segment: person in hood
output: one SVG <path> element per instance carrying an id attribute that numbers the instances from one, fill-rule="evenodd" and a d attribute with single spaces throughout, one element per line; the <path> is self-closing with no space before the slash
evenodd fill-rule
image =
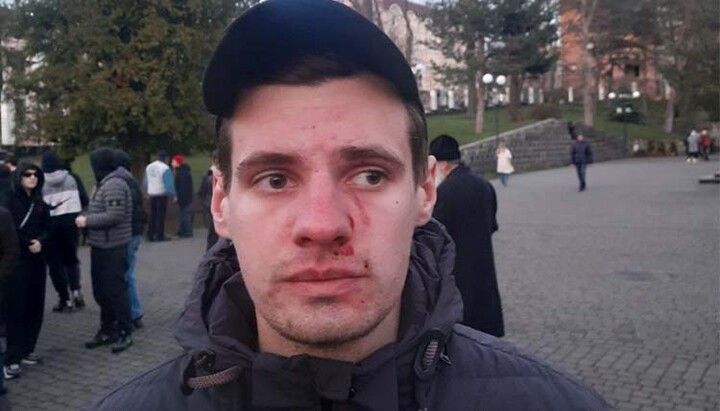
<path id="1" fill-rule="evenodd" d="M 217 165 L 211 206 L 216 230 L 223 239 L 210 249 L 198 268 L 194 285 L 179 321 L 177 338 L 187 352 L 135 379 L 101 399 L 93 410 L 479 410 L 545 409 L 560 410 L 603 410 L 607 407 L 599 397 L 579 383 L 486 334 L 461 325 L 462 303 L 452 276 L 454 249 L 445 229 L 430 217 L 435 200 L 435 159 L 428 156 L 425 120 L 415 78 L 401 52 L 381 30 L 351 9 L 333 0 L 267 0 L 252 8 L 230 25 L 209 63 L 203 83 L 205 105 L 217 118 Z"/>
<path id="2" fill-rule="evenodd" d="M 48 243 L 49 225 L 49 209 L 42 197 L 42 189 L 44 182 L 44 175 L 39 167 L 30 163 L 20 162 L 15 171 L 12 189 L 6 193 L 1 205 L 11 212 L 19 243 L 20 256 L 11 273 L 5 281 L 5 296 L 7 339 L 7 349 L 4 362 L 4 379 L 18 378 L 21 373 L 21 365 L 36 365 L 42 361 L 34 352 L 43 321 L 46 280 L 44 250 Z"/>
<path id="3" fill-rule="evenodd" d="M 501 300 L 496 277 L 492 239 L 492 234 L 498 230 L 496 215 L 497 211 L 497 200 L 495 191 L 492 185 L 480 176 L 476 175 L 462 163 L 458 142 L 450 135 L 440 135 L 430 143 L 430 154 L 436 158 L 440 184 L 437 189 L 437 201 L 432 215 L 445 226 L 456 247 L 454 273 L 457 286 L 462 296 L 464 309 L 463 324 L 500 338 L 505 334 Z"/>
<path id="4" fill-rule="evenodd" d="M 194 193 L 191 169 L 189 165 L 185 163 L 183 156 L 178 154 L 172 158 L 171 164 L 175 172 L 175 178 L 174 183 L 177 196 L 176 198 L 179 209 L 179 214 L 180 218 L 178 232 L 179 238 L 189 238 L 193 236 L 192 227 L 192 222 L 190 210 L 192 203 Z"/>
<path id="5" fill-rule="evenodd" d="M 80 284 L 80 264 L 77 254 L 79 238 L 79 232 L 75 224 L 75 219 L 88 204 L 88 198 L 81 181 L 63 167 L 62 163 L 55 152 L 49 150 L 42 155 L 42 166 L 45 176 L 45 183 L 42 190 L 44 201 L 48 204 L 50 211 L 50 221 L 49 242 L 46 248 L 46 253 L 49 272 L 53 285 L 58 295 L 58 304 L 52 308 L 54 312 L 68 312 L 76 308 L 81 308 L 85 305 Z"/>
<path id="6" fill-rule="evenodd" d="M 167 241 L 168 239 L 165 234 L 165 224 L 168 199 L 176 196 L 171 168 L 166 163 L 167 155 L 166 151 L 160 150 L 155 161 L 151 162 L 145 169 L 145 176 L 143 182 L 143 189 L 150 199 L 150 213 L 147 237 L 149 242 L 158 241 Z"/>
<path id="7" fill-rule="evenodd" d="M 118 167 L 117 154 L 112 148 L 101 147 L 90 153 L 90 163 L 97 182 L 86 213 L 77 217 L 75 221 L 77 228 L 88 228 L 88 242 L 91 247 L 91 275 L 94 297 L 101 310 L 100 329 L 92 340 L 85 343 L 86 348 L 92 349 L 111 344 L 111 352 L 118 353 L 130 347 L 133 343 L 131 335 L 133 330 L 131 325 L 128 286 L 126 275 L 128 268 L 128 244 L 131 240 L 132 228 L 132 194 L 125 179 L 129 173 L 124 167 Z"/>

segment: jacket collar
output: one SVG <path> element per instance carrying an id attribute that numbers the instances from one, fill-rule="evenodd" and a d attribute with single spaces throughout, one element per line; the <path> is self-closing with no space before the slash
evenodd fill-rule
<path id="1" fill-rule="evenodd" d="M 195 285 L 188 298 L 185 309 L 179 320 L 176 337 L 181 345 L 190 353 L 211 352 L 214 358 L 206 373 L 240 366 L 247 377 L 237 384 L 250 382 L 252 403 L 256 407 L 302 408 L 317 409 L 322 398 L 352 404 L 361 409 L 395 409 L 414 395 L 414 372 L 422 337 L 432 330 L 448 336 L 452 326 L 462 318 L 462 303 L 451 273 L 454 260 L 454 246 L 442 225 L 433 220 L 425 226 L 417 229 L 414 236 L 407 279 L 403 293 L 399 340 L 376 351 L 358 363 L 352 363 L 322 359 L 304 355 L 287 358 L 257 351 L 257 336 L 254 307 L 244 285 L 233 246 L 228 240 L 222 240 L 208 251 L 196 274 Z"/>

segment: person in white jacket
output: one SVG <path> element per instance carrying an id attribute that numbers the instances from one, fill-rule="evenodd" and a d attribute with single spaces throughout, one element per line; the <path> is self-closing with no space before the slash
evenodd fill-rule
<path id="1" fill-rule="evenodd" d="M 510 151 L 504 142 L 500 142 L 496 151 L 497 163 L 497 173 L 503 186 L 507 186 L 507 183 L 511 173 L 513 173 L 514 169 L 511 162 L 512 156 Z"/>

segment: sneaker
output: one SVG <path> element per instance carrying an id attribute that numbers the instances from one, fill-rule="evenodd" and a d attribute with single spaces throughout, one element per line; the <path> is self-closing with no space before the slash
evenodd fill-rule
<path id="1" fill-rule="evenodd" d="M 131 335 L 124 332 L 117 341 L 112 344 L 111 351 L 113 353 L 119 353 L 125 350 L 131 346 L 133 342 Z"/>
<path id="2" fill-rule="evenodd" d="M 59 301 L 57 305 L 53 306 L 52 310 L 54 311 L 52 312 L 71 312 L 73 309 L 73 305 L 71 301 L 67 300 L 68 301 Z"/>
<path id="3" fill-rule="evenodd" d="M 79 290 L 75 290 L 74 292 L 73 290 L 73 301 L 76 308 L 82 308 L 86 305 L 82 294 Z"/>
<path id="4" fill-rule="evenodd" d="M 3 367 L 4 380 L 10 380 L 18 378 L 21 376 L 21 369 L 19 364 L 11 364 Z"/>
<path id="5" fill-rule="evenodd" d="M 32 353 L 30 353 L 21 360 L 21 363 L 27 365 L 34 365 L 41 364 L 43 361 L 41 357 L 36 355 Z"/>
<path id="6" fill-rule="evenodd" d="M 112 344 L 117 340 L 100 331 L 99 331 L 91 341 L 85 343 L 85 347 L 88 349 L 92 349 Z"/>

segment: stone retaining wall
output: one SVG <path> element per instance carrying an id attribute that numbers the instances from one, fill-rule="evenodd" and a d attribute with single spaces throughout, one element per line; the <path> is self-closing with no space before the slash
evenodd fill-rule
<path id="1" fill-rule="evenodd" d="M 566 122 L 558 119 L 548 119 L 500 134 L 500 139 L 506 142 L 513 155 L 512 163 L 516 171 L 527 171 L 565 166 L 569 164 L 569 153 L 571 140 L 568 131 Z M 627 155 L 622 137 L 608 134 L 598 131 L 580 124 L 576 124 L 576 130 L 583 133 L 592 146 L 595 160 L 597 162 L 621 158 Z M 461 146 L 462 160 L 477 173 L 493 172 L 496 170 L 496 138 L 491 138 Z"/>

